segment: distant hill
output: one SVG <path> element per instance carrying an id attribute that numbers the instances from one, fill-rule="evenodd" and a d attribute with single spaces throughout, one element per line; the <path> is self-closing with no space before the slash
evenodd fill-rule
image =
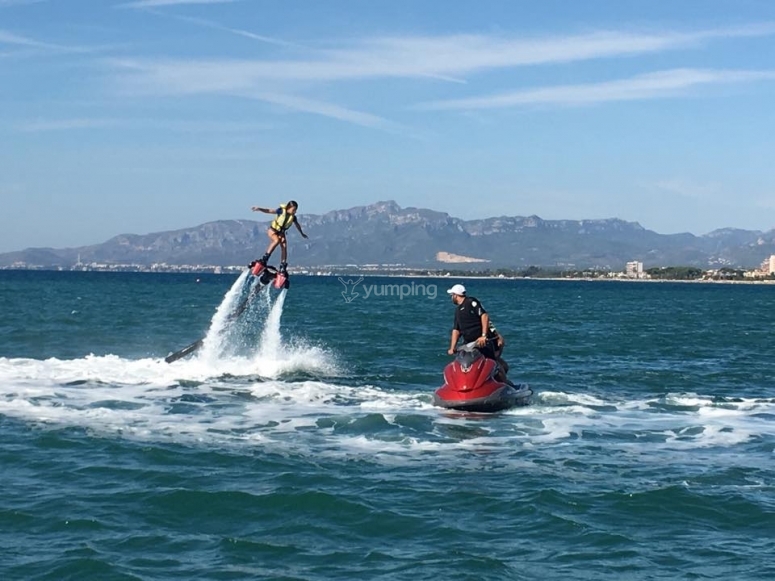
<path id="1" fill-rule="evenodd" d="M 627 261 L 640 260 L 647 267 L 673 265 L 708 267 L 719 266 L 755 267 L 775 251 L 775 229 L 768 232 L 722 229 L 700 236 L 688 234 L 663 235 L 643 228 L 639 224 L 618 219 L 580 220 L 544 220 L 538 217 L 498 217 L 476 220 L 462 220 L 441 212 L 419 208 L 402 208 L 392 200 L 318 215 L 299 214 L 309 240 L 302 239 L 294 229 L 289 233 L 290 263 L 295 266 L 398 264 L 413 267 L 498 268 L 553 267 L 622 269 Z M 83 263 L 201 265 L 242 265 L 261 255 L 267 244 L 266 230 L 268 223 L 244 220 L 210 222 L 186 229 L 141 235 L 122 234 L 100 244 L 67 249 L 35 248 L 0 255 L 0 267 L 18 262 L 45 267 L 70 267 L 80 258 Z"/>

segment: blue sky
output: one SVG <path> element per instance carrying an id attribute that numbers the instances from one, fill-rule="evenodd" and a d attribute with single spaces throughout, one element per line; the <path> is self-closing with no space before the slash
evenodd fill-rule
<path id="1" fill-rule="evenodd" d="M 721 227 L 767 230 L 775 228 L 775 2 L 762 0 L 471 1 L 115 0 L 0 0 L 0 252 L 40 246 L 67 247 L 98 243 L 120 233 L 144 233 L 181 228 L 219 219 L 258 219 L 251 205 L 273 205 L 291 198 L 300 201 L 300 216 L 391 199 L 402 205 L 427 207 L 463 218 L 514 215 L 559 219 L 623 218 L 661 233 L 690 232 L 700 235 Z"/>

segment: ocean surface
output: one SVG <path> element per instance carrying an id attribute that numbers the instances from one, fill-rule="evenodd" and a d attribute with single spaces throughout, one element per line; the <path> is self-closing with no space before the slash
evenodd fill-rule
<path id="1" fill-rule="evenodd" d="M 775 286 L 754 285 L 368 277 L 348 288 L 336 277 L 293 276 L 288 292 L 266 289 L 235 322 L 227 319 L 247 281 L 245 275 L 95 273 L 0 271 L 0 578 L 4 580 L 292 580 L 367 579 L 429 581 L 526 579 L 601 580 L 662 579 L 774 579 L 775 571 Z M 441 384 L 454 310 L 445 289 L 461 281 L 482 301 L 505 338 L 511 380 L 530 384 L 536 392 L 531 405 L 492 415 L 467 415 L 434 408 L 431 395 Z M 204 336 L 207 340 L 196 354 L 168 365 L 163 357 Z"/>

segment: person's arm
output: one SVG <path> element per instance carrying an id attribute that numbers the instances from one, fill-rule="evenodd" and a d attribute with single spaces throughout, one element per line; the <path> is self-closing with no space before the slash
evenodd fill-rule
<path id="1" fill-rule="evenodd" d="M 295 225 L 297 229 L 300 233 L 302 237 L 306 239 L 308 237 L 302 230 L 302 228 L 297 218 L 294 222 Z"/>
<path id="2" fill-rule="evenodd" d="M 253 206 L 251 211 L 260 212 L 261 212 L 269 214 L 278 214 L 278 213 L 277 209 L 272 209 L 255 206 Z"/>
<path id="3" fill-rule="evenodd" d="M 486 343 L 487 335 L 489 328 L 489 316 L 486 312 L 482 312 L 480 317 L 482 328 L 482 332 L 481 336 L 477 340 L 477 345 L 482 346 Z"/>
<path id="4" fill-rule="evenodd" d="M 456 328 L 452 330 L 451 337 L 450 347 L 447 354 L 453 355 L 455 353 L 455 349 L 460 336 L 460 331 Z"/>

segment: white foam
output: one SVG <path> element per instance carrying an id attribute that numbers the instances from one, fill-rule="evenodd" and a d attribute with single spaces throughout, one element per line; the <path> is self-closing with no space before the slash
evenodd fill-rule
<path id="1" fill-rule="evenodd" d="M 281 317 L 286 296 L 287 290 L 283 289 L 274 303 L 271 307 L 261 337 L 261 348 L 258 354 L 264 358 L 277 358 L 281 352 L 282 346 L 282 342 L 280 333 L 281 321 Z"/>
<path id="2" fill-rule="evenodd" d="M 460 455 L 481 451 L 505 463 L 518 462 L 520 449 L 542 454 L 561 446 L 563 456 L 591 445 L 625 453 L 636 462 L 662 465 L 700 461 L 702 449 L 712 453 L 713 462 L 732 465 L 760 461 L 739 453 L 738 448 L 756 438 L 775 437 L 775 426 L 770 419 L 775 412 L 775 400 L 744 398 L 720 402 L 704 394 L 672 394 L 668 396 L 628 399 L 598 395 L 538 391 L 531 405 L 486 419 L 447 412 L 432 406 L 432 390 L 391 389 L 372 385 L 341 385 L 339 370 L 333 353 L 321 346 L 308 346 L 283 337 L 280 322 L 281 303 L 271 303 L 277 318 L 268 317 L 261 341 L 250 356 L 215 359 L 193 358 L 167 365 L 162 359 L 129 360 L 114 356 L 38 360 L 0 358 L 0 414 L 32 423 L 84 427 L 97 434 L 159 441 L 230 446 L 264 446 L 296 453 L 370 457 L 385 462 L 413 462 L 430 454 L 448 456 L 451 463 L 461 460 Z M 346 425 L 369 414 L 380 414 L 391 427 L 384 432 L 359 434 L 330 427 Z M 396 418 L 408 415 L 424 416 L 425 432 L 400 426 Z M 305 379 L 283 374 L 308 373 L 315 377 Z"/>

